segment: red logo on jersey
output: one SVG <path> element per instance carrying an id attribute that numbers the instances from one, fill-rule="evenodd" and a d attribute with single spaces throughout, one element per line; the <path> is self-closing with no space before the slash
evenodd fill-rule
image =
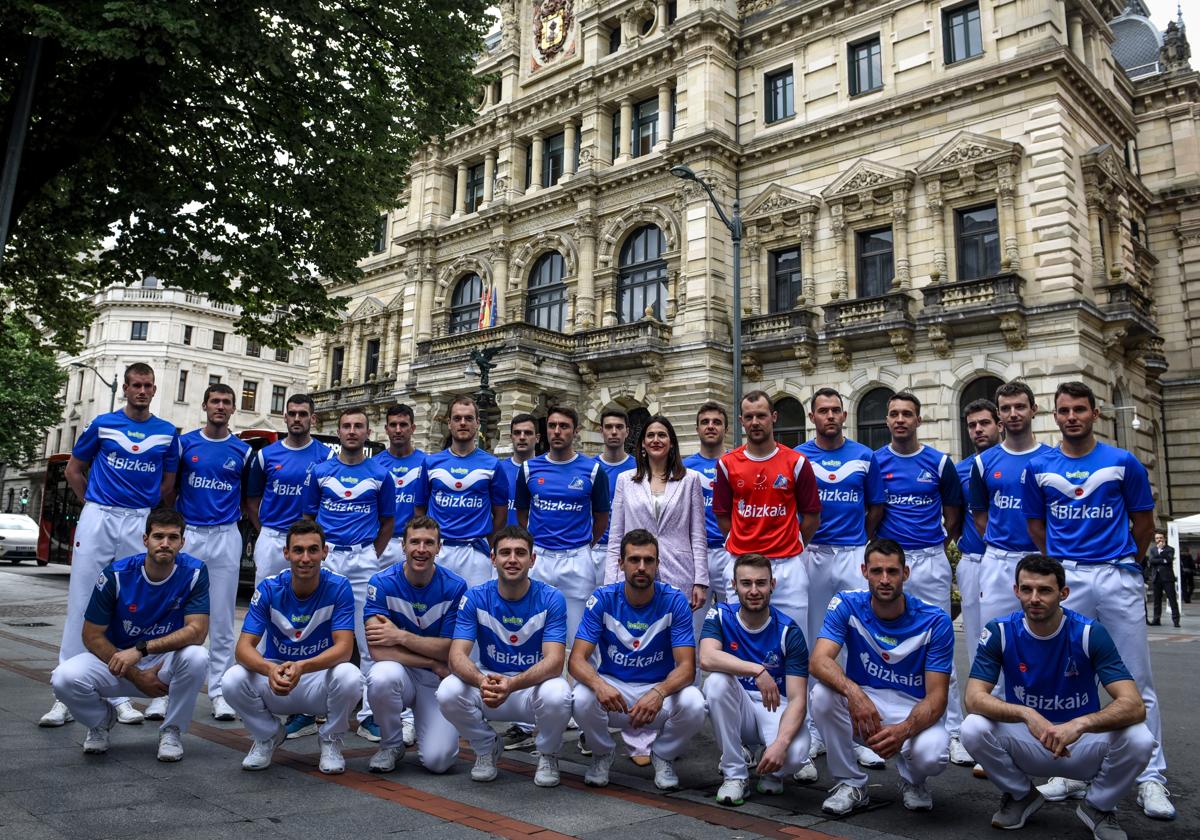
<path id="1" fill-rule="evenodd" d="M 889 480 L 893 478 L 894 474 L 890 472 L 885 474 L 884 478 Z"/>
<path id="2" fill-rule="evenodd" d="M 890 655 L 886 652 L 881 652 L 881 656 L 884 661 L 890 661 Z"/>
<path id="3" fill-rule="evenodd" d="M 461 489 L 462 485 L 462 483 L 460 482 L 456 482 L 455 485 L 456 489 Z"/>
<path id="4" fill-rule="evenodd" d="M 199 461 L 199 459 L 198 455 L 193 455 L 191 458 L 192 462 L 195 463 Z"/>
<path id="5" fill-rule="evenodd" d="M 734 651 L 738 650 L 738 643 L 734 642 L 730 642 L 730 649 Z"/>
<path id="6" fill-rule="evenodd" d="M 400 487 L 404 485 L 404 479 L 402 478 L 397 478 L 396 481 L 396 487 Z"/>
<path id="7" fill-rule="evenodd" d="M 509 639 L 510 643 L 517 643 L 518 639 L 519 638 L 515 635 L 510 635 Z"/>
<path id="8" fill-rule="evenodd" d="M 1075 489 L 1075 495 L 1076 497 L 1080 497 L 1084 495 L 1084 489 L 1081 487 Z"/>
<path id="9" fill-rule="evenodd" d="M 544 483 L 544 478 L 540 476 L 537 480 L 538 485 L 543 485 Z"/>
<path id="10" fill-rule="evenodd" d="M 1023 673 L 1027 672 L 1028 668 L 1027 666 L 1024 662 L 1020 662 L 1022 663 L 1019 663 L 1019 670 Z"/>
<path id="11" fill-rule="evenodd" d="M 346 496 L 344 497 L 351 497 L 351 491 L 346 491 L 344 495 Z"/>
<path id="12" fill-rule="evenodd" d="M 304 631 L 298 630 L 296 631 L 295 632 L 295 638 L 299 640 L 302 636 L 302 632 Z"/>
<path id="13" fill-rule="evenodd" d="M 139 446 L 137 445 L 132 445 L 131 449 L 132 449 L 133 452 L 138 452 L 139 450 Z"/>
<path id="14" fill-rule="evenodd" d="M 282 464 L 279 464 L 275 466 L 275 470 L 279 472 L 282 468 Z"/>
<path id="15" fill-rule="evenodd" d="M 830 473 L 828 477 L 830 481 L 835 481 L 836 479 L 836 475 L 832 473 Z"/>
<path id="16" fill-rule="evenodd" d="M 131 603 L 128 607 L 128 611 L 131 613 L 137 613 L 138 608 L 136 603 Z"/>
<path id="17" fill-rule="evenodd" d="M 1001 478 L 1001 471 L 998 470 L 993 473 L 994 478 L 998 479 Z"/>
<path id="18" fill-rule="evenodd" d="M 635 639 L 634 641 L 633 639 L 632 646 L 634 650 L 638 649 L 640 645 L 640 640 Z"/>

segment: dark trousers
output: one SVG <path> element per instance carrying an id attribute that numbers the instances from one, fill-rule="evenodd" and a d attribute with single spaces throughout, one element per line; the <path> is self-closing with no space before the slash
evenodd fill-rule
<path id="1" fill-rule="evenodd" d="M 1181 582 L 1183 602 L 1187 604 L 1191 602 L 1194 589 L 1194 573 L 1188 572 L 1184 572 L 1181 577 Z"/>
<path id="2" fill-rule="evenodd" d="M 1161 621 L 1163 594 L 1167 596 L 1171 609 L 1173 621 L 1178 624 L 1180 616 L 1174 581 L 1166 581 L 1156 578 L 1153 582 L 1153 599 L 1154 603 L 1153 622 L 1157 623 Z"/>

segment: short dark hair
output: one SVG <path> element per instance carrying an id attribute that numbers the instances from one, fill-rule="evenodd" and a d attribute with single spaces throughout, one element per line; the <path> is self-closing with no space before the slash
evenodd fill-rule
<path id="1" fill-rule="evenodd" d="M 999 386 L 995 393 L 995 400 L 997 405 L 1001 397 L 1014 397 L 1020 395 L 1025 395 L 1031 407 L 1035 405 L 1036 401 L 1034 393 L 1031 387 L 1025 382 L 1021 380 L 1012 380 Z"/>
<path id="2" fill-rule="evenodd" d="M 760 568 L 772 571 L 772 565 L 770 559 L 759 553 L 752 552 L 743 554 L 737 556 L 734 563 L 734 569 L 735 575 L 738 568 L 745 566 L 753 568 Z"/>
<path id="3" fill-rule="evenodd" d="M 705 413 L 718 412 L 722 417 L 724 424 L 728 427 L 728 415 L 727 411 L 723 405 L 713 400 L 709 400 L 700 405 L 696 413 L 696 422 L 698 426 L 700 416 Z"/>
<path id="4" fill-rule="evenodd" d="M 1068 381 L 1059 384 L 1055 391 L 1054 398 L 1055 405 L 1060 395 L 1065 395 L 1076 398 L 1086 398 L 1090 408 L 1096 409 L 1096 400 L 1094 392 L 1089 386 L 1080 381 Z"/>
<path id="5" fill-rule="evenodd" d="M 995 403 L 985 398 L 981 398 L 972 401 L 966 406 L 963 412 L 964 419 L 972 414 L 984 411 L 990 412 L 994 422 L 999 423 L 999 416 L 998 409 Z"/>
<path id="6" fill-rule="evenodd" d="M 814 410 L 816 399 L 820 397 L 836 398 L 844 408 L 844 401 L 842 395 L 834 388 L 826 386 L 818 389 L 813 393 L 810 402 L 810 410 Z"/>
<path id="7" fill-rule="evenodd" d="M 620 558 L 624 558 L 627 545 L 639 546 L 654 545 L 657 555 L 659 547 L 658 539 L 650 531 L 640 528 L 636 528 L 626 533 L 622 538 L 620 546 Z"/>
<path id="8" fill-rule="evenodd" d="M 315 401 L 308 393 L 296 393 L 287 398 L 285 405 L 307 405 L 311 414 L 315 414 Z"/>
<path id="9" fill-rule="evenodd" d="M 548 409 L 547 414 L 547 420 L 551 415 L 558 414 L 567 417 L 571 420 L 575 429 L 579 429 L 579 416 L 577 410 L 571 406 L 563 405 L 557 405 Z"/>
<path id="10" fill-rule="evenodd" d="M 1154 532 L 1154 536 L 1158 536 L 1160 535 L 1166 537 L 1168 532 L 1160 528 L 1156 528 Z"/>
<path id="11" fill-rule="evenodd" d="M 408 404 L 399 403 L 388 408 L 385 417 L 385 422 L 395 416 L 402 416 L 407 417 L 411 424 L 416 421 L 414 411 Z"/>
<path id="12" fill-rule="evenodd" d="M 339 428 L 343 418 L 349 415 L 362 415 L 369 425 L 369 419 L 366 408 L 361 406 L 350 406 L 341 410 L 338 416 L 338 424 Z"/>
<path id="13" fill-rule="evenodd" d="M 151 510 L 146 519 L 144 534 L 149 535 L 154 525 L 162 525 L 178 527 L 182 533 L 187 526 L 183 515 L 171 508 L 160 506 Z"/>
<path id="14" fill-rule="evenodd" d="M 894 394 L 888 399 L 887 404 L 889 408 L 892 403 L 898 401 L 906 401 L 912 403 L 916 409 L 916 413 L 919 415 L 921 411 L 921 402 L 914 394 L 908 391 L 901 391 Z"/>
<path id="15" fill-rule="evenodd" d="M 530 532 L 525 528 L 516 524 L 508 524 L 496 531 L 492 538 L 493 554 L 502 539 L 517 539 L 523 541 L 527 544 L 529 550 L 532 551 L 534 546 L 534 539 Z"/>
<path id="16" fill-rule="evenodd" d="M 774 402 L 768 393 L 760 389 L 756 389 L 744 394 L 742 398 L 742 404 L 749 402 L 756 402 L 762 400 L 766 401 L 769 411 L 773 412 L 775 408 Z M 738 406 L 739 416 L 741 412 L 742 405 Z"/>
<path id="17" fill-rule="evenodd" d="M 232 387 L 224 383 L 213 383 L 206 388 L 203 394 L 202 405 L 207 403 L 211 395 L 216 393 L 227 394 L 232 398 L 236 395 Z"/>
<path id="18" fill-rule="evenodd" d="M 601 413 L 600 422 L 603 426 L 603 421 L 609 417 L 615 417 L 619 419 L 628 426 L 628 413 L 619 407 L 605 408 Z"/>
<path id="19" fill-rule="evenodd" d="M 435 519 L 427 515 L 415 514 L 407 521 L 402 531 L 402 535 L 405 540 L 411 531 L 419 529 L 434 530 L 437 534 L 440 542 L 440 527 Z"/>
<path id="20" fill-rule="evenodd" d="M 128 385 L 131 375 L 147 376 L 155 377 L 153 369 L 148 364 L 141 362 L 136 362 L 126 366 L 123 376 L 124 383 Z"/>
<path id="21" fill-rule="evenodd" d="M 533 424 L 536 432 L 538 428 L 537 418 L 533 415 L 529 413 L 520 413 L 511 418 L 510 424 L 510 432 L 517 424 L 522 424 L 529 423 Z"/>
<path id="22" fill-rule="evenodd" d="M 1060 589 L 1066 586 L 1065 570 L 1061 562 L 1054 558 L 1038 553 L 1032 553 L 1023 557 L 1017 564 L 1013 583 L 1019 582 L 1020 575 L 1024 571 L 1037 575 L 1053 575 Z"/>
<path id="23" fill-rule="evenodd" d="M 317 534 L 323 543 L 325 540 L 325 533 L 323 529 L 316 521 L 302 518 L 294 522 L 288 529 L 286 539 L 285 546 L 290 547 L 293 537 L 298 536 L 304 536 L 312 534 Z"/>
<path id="24" fill-rule="evenodd" d="M 890 557 L 897 557 L 900 559 L 902 566 L 907 566 L 907 560 L 902 546 L 895 540 L 888 538 L 876 538 L 868 543 L 864 551 L 864 563 L 868 562 L 869 557 L 873 554 L 879 554 Z"/>
<path id="25" fill-rule="evenodd" d="M 448 406 L 448 410 L 452 415 L 454 406 L 459 405 L 467 405 L 471 406 L 477 420 L 479 417 L 479 412 L 477 403 L 471 396 L 465 395 L 458 395 L 452 399 Z"/>

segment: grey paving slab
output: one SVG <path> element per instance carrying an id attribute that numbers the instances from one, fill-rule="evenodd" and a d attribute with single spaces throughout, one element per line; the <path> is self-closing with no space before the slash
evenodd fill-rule
<path id="1" fill-rule="evenodd" d="M 265 818 L 276 830 L 290 837 L 367 837 L 380 834 L 420 831 L 423 837 L 425 828 L 441 824 L 443 820 L 425 813 L 406 808 L 399 804 L 364 796 L 325 810 L 309 810 L 307 799 L 293 801 L 291 811 Z"/>
<path id="2" fill-rule="evenodd" d="M 210 803 L 193 798 L 146 796 L 140 796 L 131 790 L 125 799 L 111 800 L 96 796 L 85 813 L 50 812 L 40 815 L 43 822 L 77 840 L 86 840 L 122 837 L 176 830 L 181 826 L 203 829 L 214 824 L 226 824 L 234 820 L 230 813 Z M 121 804 L 105 805 L 118 800 Z"/>
<path id="3" fill-rule="evenodd" d="M 706 823 L 691 817 L 676 814 L 672 814 L 638 823 L 636 829 L 639 836 L 650 838 L 668 837 L 680 840 L 754 840 L 763 836 L 743 830 L 735 830 Z M 612 840 L 612 830 L 588 831 L 577 835 L 584 840 Z"/>
<path id="4" fill-rule="evenodd" d="M 49 825 L 37 820 L 19 820 L 7 821 L 0 816 L 0 836 L 22 840 L 69 840 L 70 836 Z"/>
<path id="5" fill-rule="evenodd" d="M 641 831 L 644 822 L 661 817 L 665 812 L 643 805 L 611 797 L 581 795 L 580 791 L 565 786 L 546 790 L 513 790 L 516 794 L 506 810 L 496 809 L 510 817 L 532 823 L 564 834 L 575 835 L 606 829 L 614 832 L 626 828 L 630 831 Z"/>

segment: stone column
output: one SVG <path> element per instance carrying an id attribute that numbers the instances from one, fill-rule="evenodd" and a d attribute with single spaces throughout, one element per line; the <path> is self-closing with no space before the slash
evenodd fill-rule
<path id="1" fill-rule="evenodd" d="M 575 216 L 575 233 L 578 244 L 578 269 L 574 326 L 576 330 L 588 329 L 596 326 L 595 308 L 595 270 L 597 223 L 595 215 L 589 212 Z"/>
<path id="2" fill-rule="evenodd" d="M 839 204 L 832 205 L 831 229 L 834 238 L 836 259 L 835 270 L 835 286 L 832 297 L 836 299 L 848 299 L 848 291 L 847 252 L 850 235 L 845 221 L 843 205 Z"/>
<path id="3" fill-rule="evenodd" d="M 532 133 L 532 145 L 530 185 L 525 192 L 529 193 L 535 192 L 543 187 L 542 178 L 542 172 L 544 152 L 544 135 L 541 131 Z"/>
<path id="4" fill-rule="evenodd" d="M 1069 45 L 1072 52 L 1081 63 L 1086 63 L 1086 59 L 1084 47 L 1084 37 L 1082 17 L 1079 13 L 1073 13 L 1068 16 L 1069 34 Z"/>
<path id="5" fill-rule="evenodd" d="M 657 4 L 656 15 L 657 31 L 661 33 L 665 32 L 668 25 L 668 4 L 667 0 L 658 0 Z"/>
<path id="6" fill-rule="evenodd" d="M 658 141 L 656 148 L 663 147 L 672 140 L 671 117 L 671 93 L 672 89 L 669 83 L 659 84 L 658 91 Z"/>
<path id="7" fill-rule="evenodd" d="M 563 175 L 564 179 L 575 174 L 578 164 L 575 154 L 577 131 L 576 120 L 572 117 L 564 125 Z"/>
<path id="8" fill-rule="evenodd" d="M 483 203 L 485 205 L 492 203 L 494 195 L 494 185 L 497 154 L 494 150 L 488 150 L 485 155 L 484 164 Z"/>
<path id="9" fill-rule="evenodd" d="M 1089 191 L 1086 196 L 1088 219 L 1088 226 L 1092 265 L 1092 278 L 1095 285 L 1100 286 L 1106 284 L 1106 275 L 1105 258 L 1100 219 L 1100 194 L 1095 191 Z"/>
<path id="10" fill-rule="evenodd" d="M 620 117 L 619 150 L 618 159 L 613 163 L 622 163 L 630 159 L 631 149 L 631 130 L 633 115 L 633 99 L 627 96 L 620 101 Z"/>
<path id="11" fill-rule="evenodd" d="M 362 349 L 363 321 L 356 321 L 351 324 L 346 349 L 346 355 L 347 379 L 357 385 L 361 380 L 362 360 Z"/>
<path id="12" fill-rule="evenodd" d="M 493 304 L 496 308 L 496 325 L 502 325 L 508 322 L 508 306 L 507 297 L 509 290 L 509 265 L 508 261 L 509 253 L 507 242 L 501 240 L 492 242 L 490 254 L 492 267 L 494 298 Z"/>
<path id="13" fill-rule="evenodd" d="M 802 284 L 801 293 L 796 304 L 814 305 L 816 300 L 813 250 L 815 230 L 815 213 L 811 211 L 804 211 L 801 215 L 799 231 L 801 243 L 801 266 Z"/>
<path id="14" fill-rule="evenodd" d="M 907 210 L 906 205 L 907 191 L 900 189 L 893 192 L 893 206 L 892 210 L 893 224 L 895 271 L 893 283 L 893 289 L 908 289 L 911 284 L 907 242 Z"/>
<path id="15" fill-rule="evenodd" d="M 1018 247 L 1015 204 L 1015 166 L 1010 163 L 1001 163 L 998 167 L 998 213 L 999 231 L 1003 245 L 1001 268 L 1010 271 L 1017 271 L 1020 266 Z"/>
<path id="16" fill-rule="evenodd" d="M 948 280 L 947 252 L 945 240 L 944 221 L 944 202 L 942 198 L 940 179 L 926 183 L 927 206 L 933 231 L 933 268 L 931 272 L 931 281 L 936 283 Z"/>
<path id="17" fill-rule="evenodd" d="M 434 299 L 435 280 L 431 272 L 425 269 L 421 270 L 416 307 L 415 320 L 417 325 L 416 336 L 418 342 L 431 340 L 432 336 L 432 314 Z"/>
<path id="18" fill-rule="evenodd" d="M 312 352 L 317 354 L 316 390 L 321 390 L 329 387 L 329 367 L 330 345 L 328 334 L 321 333 L 314 342 Z"/>
<path id="19" fill-rule="evenodd" d="M 468 167 L 464 160 L 457 165 L 457 176 L 455 184 L 455 191 L 454 216 L 460 216 L 466 212 L 466 200 L 467 178 Z"/>
<path id="20" fill-rule="evenodd" d="M 743 243 L 743 253 L 749 268 L 748 274 L 749 280 L 748 288 L 749 300 L 743 302 L 743 308 L 747 302 L 751 311 L 757 314 L 763 312 L 764 287 L 765 281 L 760 270 L 761 256 L 760 242 L 754 238 L 746 238 Z M 769 290 L 765 295 L 769 305 Z"/>

